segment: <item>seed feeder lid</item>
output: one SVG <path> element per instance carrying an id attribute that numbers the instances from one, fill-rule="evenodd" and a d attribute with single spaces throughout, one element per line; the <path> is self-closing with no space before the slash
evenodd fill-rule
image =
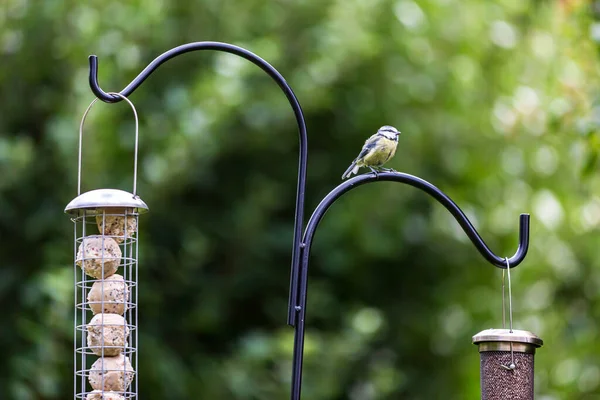
<path id="1" fill-rule="evenodd" d="M 512 343 L 515 352 L 535 353 L 535 349 L 543 346 L 543 340 L 532 332 L 524 330 L 512 330 L 512 332 L 508 329 L 487 329 L 473 336 L 473 344 L 479 345 L 479 352 L 492 351 L 509 351 Z"/>
<path id="2" fill-rule="evenodd" d="M 138 212 L 142 213 L 148 211 L 148 207 L 144 201 L 142 201 L 140 197 L 131 193 L 117 189 L 96 189 L 79 195 L 68 204 L 65 209 L 65 213 L 75 213 L 79 210 L 85 209 L 108 208 L 133 208 Z"/>

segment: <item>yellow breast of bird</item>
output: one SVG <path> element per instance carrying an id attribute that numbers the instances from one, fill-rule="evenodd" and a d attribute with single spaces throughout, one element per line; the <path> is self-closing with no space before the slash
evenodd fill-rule
<path id="1" fill-rule="evenodd" d="M 397 146 L 397 142 L 386 138 L 381 138 L 377 143 L 374 149 L 364 156 L 364 161 L 365 165 L 376 166 L 382 165 L 394 156 Z"/>

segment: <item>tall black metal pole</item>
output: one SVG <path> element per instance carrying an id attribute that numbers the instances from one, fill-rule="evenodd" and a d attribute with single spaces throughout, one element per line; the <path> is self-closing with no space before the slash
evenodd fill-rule
<path id="1" fill-rule="evenodd" d="M 287 321 L 289 325 L 294 326 L 296 318 L 296 311 L 293 306 L 298 302 L 297 294 L 300 258 L 300 243 L 303 226 L 303 222 L 307 161 L 307 129 L 302 109 L 292 89 L 280 73 L 266 61 L 246 49 L 227 43 L 205 41 L 185 44 L 174 48 L 162 54 L 156 58 L 145 68 L 119 93 L 126 97 L 132 94 L 159 66 L 172 58 L 185 53 L 202 50 L 214 50 L 234 54 L 250 61 L 267 73 L 278 85 L 282 89 L 292 108 L 297 122 L 299 135 L 299 160 L 293 243 Z M 121 101 L 121 97 L 109 94 L 100 88 L 98 81 L 98 57 L 92 54 L 89 58 L 89 83 L 93 93 L 104 102 L 113 103 Z"/>
<path id="2" fill-rule="evenodd" d="M 387 181 L 404 183 L 422 190 L 440 203 L 451 213 L 480 253 L 489 262 L 496 267 L 503 268 L 507 267 L 506 259 L 495 255 L 485 243 L 461 209 L 446 195 L 432 184 L 420 178 L 408 174 L 393 172 L 388 172 L 375 175 L 371 173 L 360 175 L 344 182 L 331 191 L 321 202 L 314 211 L 307 225 L 301 245 L 301 263 L 298 293 L 300 301 L 295 305 L 296 317 L 292 379 L 291 400 L 300 400 L 301 394 L 303 354 L 307 297 L 308 267 L 311 247 L 315 232 L 322 218 L 333 203 L 345 193 L 362 185 L 380 181 Z M 519 245 L 517 251 L 508 261 L 511 269 L 518 266 L 526 256 L 529 245 L 529 228 L 530 218 L 529 214 L 521 214 L 519 230 Z"/>

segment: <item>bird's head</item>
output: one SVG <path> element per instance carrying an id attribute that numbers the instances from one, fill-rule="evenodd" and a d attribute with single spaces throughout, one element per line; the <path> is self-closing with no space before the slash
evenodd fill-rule
<path id="1" fill-rule="evenodd" d="M 380 127 L 377 133 L 382 135 L 391 140 L 397 140 L 401 132 L 398 131 L 395 127 L 387 125 Z"/>

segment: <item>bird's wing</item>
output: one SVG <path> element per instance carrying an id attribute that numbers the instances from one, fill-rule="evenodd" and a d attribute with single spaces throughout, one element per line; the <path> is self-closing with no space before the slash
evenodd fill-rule
<path id="1" fill-rule="evenodd" d="M 375 134 L 366 140 L 361 151 L 356 159 L 357 160 L 359 160 L 369 153 L 369 151 L 376 147 L 378 142 L 380 138 L 377 134 Z"/>

